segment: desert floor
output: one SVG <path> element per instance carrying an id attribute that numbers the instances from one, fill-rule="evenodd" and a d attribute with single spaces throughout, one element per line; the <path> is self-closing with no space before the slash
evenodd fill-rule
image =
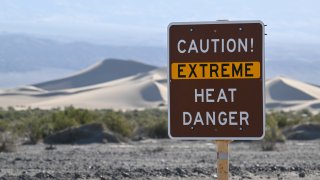
<path id="1" fill-rule="evenodd" d="M 79 145 L 58 145 L 52 150 L 46 150 L 47 145 L 42 144 L 34 145 L 24 145 L 18 146 L 17 152 L 11 153 L 0 153 L 0 179 L 216 179 L 216 147 L 211 141 L 177 141 L 165 139 L 167 140 L 148 140 L 119 144 L 101 144 Z M 315 141 L 288 141 L 284 143 L 276 145 L 276 150 L 272 151 L 262 151 L 259 142 L 232 142 L 230 150 L 230 179 L 288 179 L 292 180 L 301 178 L 306 179 L 320 179 L 320 140 Z"/>

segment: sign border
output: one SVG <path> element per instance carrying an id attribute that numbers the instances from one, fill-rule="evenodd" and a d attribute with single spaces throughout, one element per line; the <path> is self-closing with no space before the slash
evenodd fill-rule
<path id="1" fill-rule="evenodd" d="M 187 22 L 174 22 L 170 23 L 167 27 L 167 79 L 167 83 L 168 89 L 167 93 L 168 105 L 168 135 L 170 139 L 181 140 L 260 140 L 264 138 L 265 134 L 266 117 L 265 102 L 265 27 L 264 23 L 260 20 L 237 21 L 222 20 L 219 20 L 215 21 L 209 21 Z M 176 25 L 189 25 L 222 24 L 243 24 L 245 23 L 249 24 L 253 23 L 257 23 L 261 24 L 262 28 L 262 64 L 261 62 L 262 68 L 262 79 L 263 83 L 262 84 L 263 106 L 263 133 L 261 137 L 174 137 L 171 135 L 170 128 L 170 58 L 169 54 L 170 48 L 169 49 L 170 39 L 170 30 L 171 26 Z"/>

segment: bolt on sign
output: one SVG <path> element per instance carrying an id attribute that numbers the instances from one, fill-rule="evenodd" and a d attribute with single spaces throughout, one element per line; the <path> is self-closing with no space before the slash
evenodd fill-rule
<path id="1" fill-rule="evenodd" d="M 169 78 L 168 82 L 169 90 L 169 112 L 168 131 L 171 138 L 185 139 L 246 140 L 263 139 L 265 122 L 264 91 L 264 24 L 260 21 L 216 21 L 214 22 L 176 23 L 171 23 L 168 27 L 168 66 Z"/>

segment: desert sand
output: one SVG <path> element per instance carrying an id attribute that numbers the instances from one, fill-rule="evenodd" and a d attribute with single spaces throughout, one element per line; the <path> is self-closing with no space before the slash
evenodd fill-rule
<path id="1" fill-rule="evenodd" d="M 14 89 L 2 90 L 0 93 L 0 106 L 5 107 L 11 106 L 19 109 L 30 108 L 35 108 L 48 109 L 73 105 L 74 107 L 92 109 L 113 109 L 124 110 L 162 107 L 166 105 L 167 99 L 166 76 L 166 72 L 164 68 L 159 68 L 132 61 L 110 60 L 105 60 L 80 72 L 65 78 Z"/>
<path id="2" fill-rule="evenodd" d="M 0 90 L 0 107 L 6 107 L 11 106 L 17 109 L 35 108 L 48 109 L 60 107 L 61 108 L 72 105 L 73 107 L 92 109 L 104 109 L 127 110 L 153 108 L 167 108 L 167 72 L 166 68 L 160 68 L 128 60 L 118 60 L 111 59 L 104 60 L 73 75 L 63 78 L 46 82 L 10 89 Z M 318 86 L 285 77 L 276 77 L 266 81 L 266 106 L 268 110 L 273 110 L 294 111 L 307 109 L 315 113 L 320 111 L 320 87 Z"/>
<path id="3" fill-rule="evenodd" d="M 266 105 L 267 109 L 272 110 L 295 111 L 306 109 L 310 110 L 312 112 L 319 112 L 320 108 L 320 89 L 318 86 L 306 83 L 292 79 L 284 77 L 277 77 L 272 79 L 271 79 L 266 82 Z"/>

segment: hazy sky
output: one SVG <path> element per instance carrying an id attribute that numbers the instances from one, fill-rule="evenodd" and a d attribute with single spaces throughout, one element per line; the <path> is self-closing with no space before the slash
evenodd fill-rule
<path id="1" fill-rule="evenodd" d="M 209 21 L 221 19 L 238 20 L 262 20 L 267 26 L 266 33 L 268 33 L 267 40 L 270 44 L 280 44 L 284 42 L 290 44 L 319 44 L 320 40 L 320 15 L 319 11 L 320 1 L 316 0 L 270 0 L 266 1 L 252 0 L 222 0 L 161 0 L 157 1 L 143 0 L 29 0 L 1 0 L 0 11 L 0 31 L 5 32 L 25 33 L 70 40 L 88 41 L 92 42 L 115 45 L 141 45 L 166 46 L 166 27 L 170 22 L 179 21 Z"/>
<path id="2" fill-rule="evenodd" d="M 167 25 L 171 22 L 192 21 L 212 21 L 221 19 L 236 20 L 261 20 L 267 25 L 266 30 L 266 62 L 275 62 L 267 74 L 268 77 L 283 75 L 319 84 L 318 78 L 320 74 L 317 67 L 320 56 L 320 38 L 319 34 L 320 30 L 320 0 L 270 0 L 266 1 L 254 0 L 162 0 L 155 1 L 148 0 L 0 0 L 0 33 L 20 33 L 67 41 L 87 41 L 93 43 L 112 45 L 141 46 L 154 46 L 166 48 Z M 30 83 L 29 79 L 40 81 L 56 78 L 56 71 L 40 70 L 40 72 L 31 72 L 27 74 L 1 74 L 0 86 L 12 86 Z M 61 70 L 60 76 L 67 74 L 70 70 Z M 165 59 L 158 64 L 165 65 Z M 45 79 L 38 79 L 34 77 L 40 77 Z M 296 69 L 300 66 L 300 71 Z M 299 63 L 290 63 L 294 61 Z"/>

